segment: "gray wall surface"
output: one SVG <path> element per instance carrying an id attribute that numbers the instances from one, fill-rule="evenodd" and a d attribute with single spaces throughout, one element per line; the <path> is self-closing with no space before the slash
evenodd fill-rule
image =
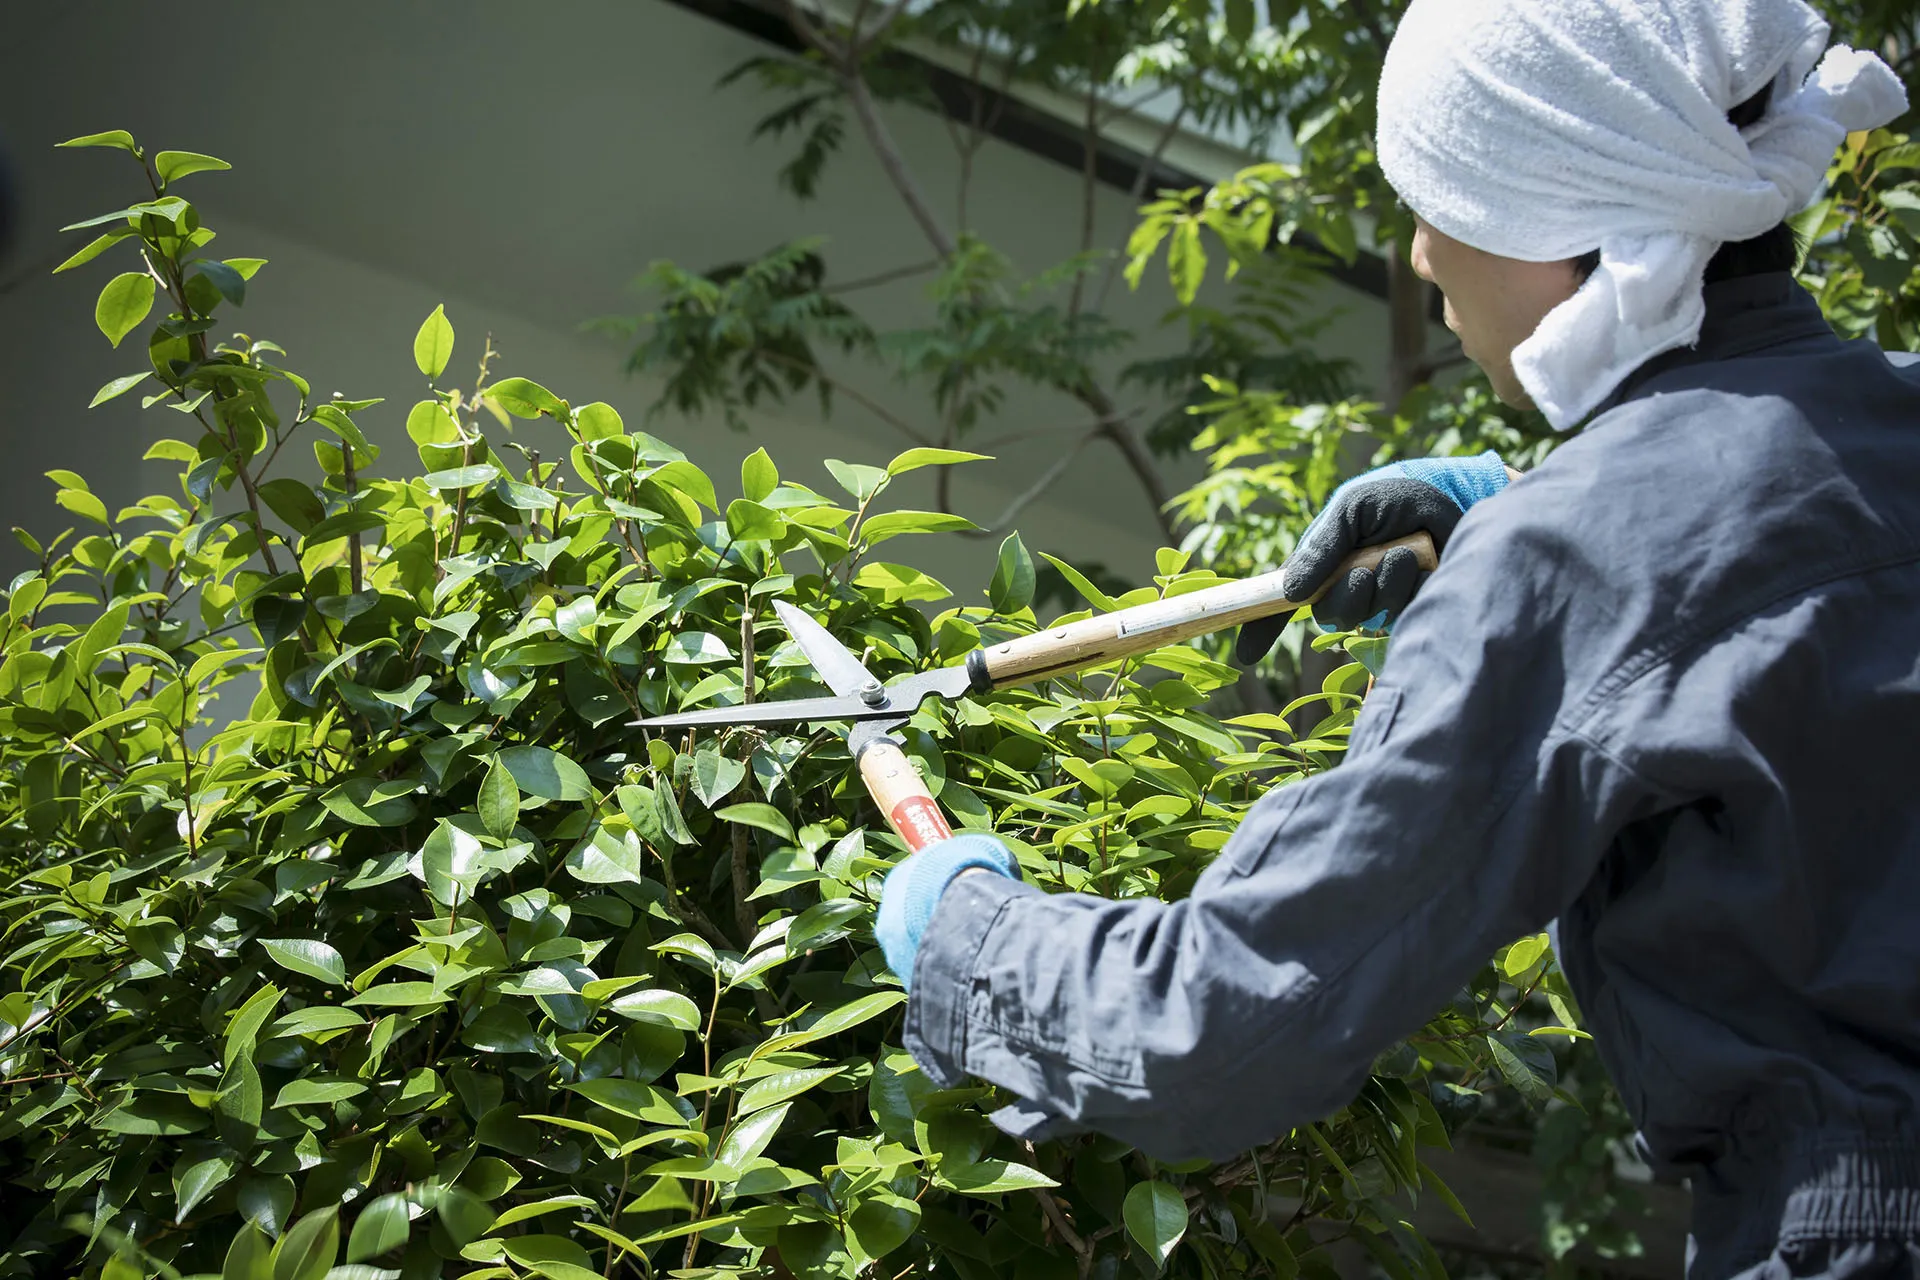
<path id="1" fill-rule="evenodd" d="M 658 384 L 624 374 L 622 345 L 580 329 L 587 318 L 642 309 L 628 282 L 657 257 L 699 269 L 818 233 L 837 278 L 858 278 L 930 259 L 930 250 L 857 133 L 830 167 L 817 200 L 802 205 L 771 180 L 789 147 L 749 136 L 774 100 L 745 85 L 715 88 L 725 71 L 770 49 L 741 33 L 658 0 L 581 0 L 537 7 L 503 0 L 256 4 L 217 0 L 199 9 L 190 30 L 148 7 L 102 2 L 36 6 L 14 17 L 0 90 L 0 140 L 16 173 L 18 231 L 0 263 L 0 436 L 0 523 L 54 532 L 73 521 L 52 504 L 45 469 L 64 466 L 86 474 L 111 507 L 172 480 L 170 471 L 136 461 L 154 437 L 188 434 L 165 408 L 140 411 L 138 392 L 91 411 L 83 407 L 102 382 L 145 365 L 138 335 L 113 352 L 92 323 L 94 293 L 132 260 L 124 247 L 71 274 L 47 274 L 86 237 L 54 229 L 141 198 L 139 174 L 122 152 L 53 150 L 66 136 L 124 126 L 149 148 L 208 151 L 236 168 L 182 179 L 226 255 L 270 258 L 226 327 L 277 340 L 317 391 L 388 399 L 362 419 L 388 453 L 375 470 L 405 475 L 418 465 L 400 424 L 425 387 L 409 356 L 414 329 L 442 301 L 460 336 L 447 381 L 466 384 L 487 332 L 505 355 L 495 372 L 530 376 L 576 404 L 604 398 L 627 420 L 681 446 L 732 495 L 739 457 L 764 444 L 787 475 L 826 489 L 825 457 L 879 463 L 913 442 L 845 398 L 826 421 L 810 399 L 758 412 L 744 436 L 718 420 L 646 419 Z M 1142 492 L 1112 448 L 1097 444 L 1017 523 L 1030 545 L 1146 579 L 1159 536 Z M 1079 175 L 1013 147 L 990 141 L 975 161 L 969 205 L 979 232 L 1031 270 L 1078 249 Z M 1087 411 L 1063 396 L 1019 391 L 975 437 L 998 461 L 961 469 L 953 496 L 960 512 L 989 523 L 1087 424 Z M 960 169 L 943 121 L 914 107 L 889 107 L 886 118 L 937 209 L 955 208 Z M 1376 370 L 1384 318 L 1379 303 L 1328 282 L 1314 303 L 1338 313 L 1323 342 Z M 994 542 L 946 536 L 893 546 L 972 600 L 988 576 Z M 1108 311 L 1162 351 L 1180 336 L 1159 326 L 1171 298 L 1152 272 L 1139 294 L 1117 285 Z M 935 433 L 929 398 L 868 366 L 835 371 L 895 415 Z M 924 279 L 908 279 L 851 297 L 881 328 L 927 321 Z M 1127 192 L 1100 192 L 1098 243 L 1118 247 L 1134 221 Z M 925 472 L 898 493 L 900 505 L 932 505 Z M 1172 488 L 1201 474 L 1198 458 L 1166 466 Z M 558 428 L 544 422 L 521 430 L 558 448 Z M 10 573 L 23 559 L 8 539 L 0 567 Z"/>

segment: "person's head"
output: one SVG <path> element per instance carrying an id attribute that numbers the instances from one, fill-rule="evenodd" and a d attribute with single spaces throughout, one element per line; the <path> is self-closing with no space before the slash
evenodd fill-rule
<path id="1" fill-rule="evenodd" d="M 1575 257 L 1539 262 L 1504 257 L 1477 249 L 1434 228 L 1417 215 L 1409 253 L 1415 273 L 1442 291 L 1444 324 L 1459 337 L 1464 354 L 1484 371 L 1500 401 L 1516 408 L 1533 409 L 1533 401 L 1513 369 L 1513 351 L 1533 335 L 1544 318 L 1574 295 L 1601 263 L 1598 249 Z M 1705 271 L 1706 282 L 1764 272 L 1791 269 L 1797 254 L 1790 227 L 1783 223 L 1756 239 L 1722 244 Z M 1745 129 L 1764 117 L 1773 93 L 1770 85 L 1728 112 L 1729 124 Z"/>
<path id="2" fill-rule="evenodd" d="M 1828 26 L 1805 0 L 1410 0 L 1389 50 L 1379 89 L 1377 155 L 1388 182 L 1420 220 L 1414 264 L 1447 294 L 1447 319 L 1507 402 L 1537 405 L 1561 430 L 1576 426 L 1646 359 L 1696 340 L 1704 316 L 1703 283 L 1721 245 L 1761 240 L 1811 197 L 1845 133 L 1886 122 L 1904 109 L 1904 91 L 1894 74 L 1873 55 L 1827 45 Z"/>

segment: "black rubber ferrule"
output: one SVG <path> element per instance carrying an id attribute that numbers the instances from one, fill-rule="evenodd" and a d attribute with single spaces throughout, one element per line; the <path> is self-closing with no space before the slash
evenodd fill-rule
<path id="1" fill-rule="evenodd" d="M 976 693 L 986 693 L 992 691 L 995 686 L 987 667 L 986 653 L 984 649 L 975 649 L 968 654 L 965 660 L 965 665 L 970 681 L 970 691 Z"/>

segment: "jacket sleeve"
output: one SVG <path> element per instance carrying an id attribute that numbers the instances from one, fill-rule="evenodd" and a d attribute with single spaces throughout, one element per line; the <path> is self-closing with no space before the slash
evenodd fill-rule
<path id="1" fill-rule="evenodd" d="M 1594 663 L 1569 651 L 1553 573 L 1535 569 L 1537 586 L 1516 570 L 1554 552 L 1499 533 L 1476 507 L 1438 570 L 1399 623 L 1386 669 L 1354 727 L 1347 758 L 1336 770 L 1266 794 L 1185 901 L 1113 900 L 1087 895 L 1049 895 L 995 876 L 963 876 L 944 894 L 919 953 L 905 1027 L 906 1044 L 931 1078 L 949 1088 L 969 1073 L 1010 1089 L 1027 1102 L 996 1119 L 1026 1137 L 1094 1127 L 1165 1159 L 1222 1157 L 1321 1117 L 1350 1101 L 1376 1055 L 1419 1027 L 1504 943 L 1543 927 L 1582 887 L 1615 830 L 1651 804 L 1650 787 L 1581 732 L 1592 689 L 1578 687 Z"/>

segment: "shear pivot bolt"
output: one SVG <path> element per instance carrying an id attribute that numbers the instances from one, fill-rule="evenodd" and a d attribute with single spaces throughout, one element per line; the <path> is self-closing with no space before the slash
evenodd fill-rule
<path id="1" fill-rule="evenodd" d="M 858 695 L 864 704 L 871 707 L 879 707 L 887 701 L 885 690 L 879 681 L 870 679 L 858 689 Z"/>

